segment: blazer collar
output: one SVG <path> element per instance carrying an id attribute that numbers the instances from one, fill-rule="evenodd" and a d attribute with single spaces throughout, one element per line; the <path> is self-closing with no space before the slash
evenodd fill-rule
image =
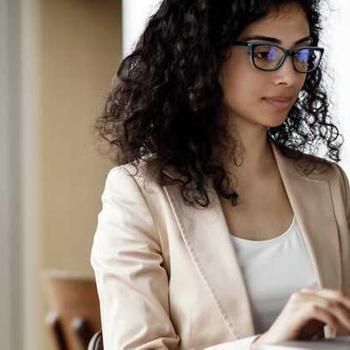
<path id="1" fill-rule="evenodd" d="M 249 299 L 237 257 L 233 248 L 229 231 L 217 193 L 213 188 L 209 189 L 210 204 L 207 208 L 199 209 L 185 205 L 181 196 L 178 185 L 171 184 L 163 187 L 170 202 L 182 236 L 194 264 L 219 310 L 228 329 L 236 339 L 254 334 L 254 327 Z M 326 177 L 310 177 L 298 173 L 293 164 L 293 160 L 288 159 L 274 143 L 270 142 L 282 180 L 296 218 L 299 224 L 319 282 L 319 287 L 335 289 L 341 289 L 341 263 L 339 251 L 340 242 L 339 242 L 337 226 L 333 210 L 332 200 L 329 183 Z M 168 170 L 163 171 L 172 178 L 178 177 L 176 172 Z M 326 326 L 326 337 L 335 334 Z"/>

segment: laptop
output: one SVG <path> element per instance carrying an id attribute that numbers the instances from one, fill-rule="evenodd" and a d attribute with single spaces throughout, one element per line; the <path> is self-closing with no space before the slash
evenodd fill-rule
<path id="1" fill-rule="evenodd" d="M 269 345 L 262 345 L 258 350 L 293 350 L 297 349 L 302 350 L 350 350 L 350 336 L 338 336 L 338 337 L 319 340 L 309 341 L 294 341 L 284 342 L 279 344 Z"/>

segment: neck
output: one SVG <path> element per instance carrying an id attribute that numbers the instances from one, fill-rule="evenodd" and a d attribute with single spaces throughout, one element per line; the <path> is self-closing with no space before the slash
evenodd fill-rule
<path id="1" fill-rule="evenodd" d="M 238 132 L 239 137 L 238 142 L 238 154 L 242 150 L 243 159 L 239 156 L 238 164 L 235 165 L 234 160 L 229 158 L 226 162 L 227 169 L 238 177 L 246 180 L 253 179 L 270 177 L 274 172 L 276 168 L 276 165 L 271 145 L 268 139 L 267 128 L 260 125 L 254 125 L 254 126 L 242 123 L 239 128 L 235 127 L 235 135 Z"/>

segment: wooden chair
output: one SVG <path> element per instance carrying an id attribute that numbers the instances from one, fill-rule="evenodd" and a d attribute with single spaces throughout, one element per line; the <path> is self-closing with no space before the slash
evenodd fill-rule
<path id="1" fill-rule="evenodd" d="M 52 270 L 44 271 L 45 289 L 50 310 L 46 318 L 46 321 L 56 350 L 86 350 L 92 337 L 101 327 L 99 303 L 95 280 L 91 278 L 84 277 L 64 271 Z"/>

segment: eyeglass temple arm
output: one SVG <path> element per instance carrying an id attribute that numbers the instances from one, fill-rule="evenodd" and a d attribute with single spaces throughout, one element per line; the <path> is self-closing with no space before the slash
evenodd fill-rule
<path id="1" fill-rule="evenodd" d="M 251 43 L 243 41 L 233 41 L 232 44 L 243 46 L 249 46 Z"/>

